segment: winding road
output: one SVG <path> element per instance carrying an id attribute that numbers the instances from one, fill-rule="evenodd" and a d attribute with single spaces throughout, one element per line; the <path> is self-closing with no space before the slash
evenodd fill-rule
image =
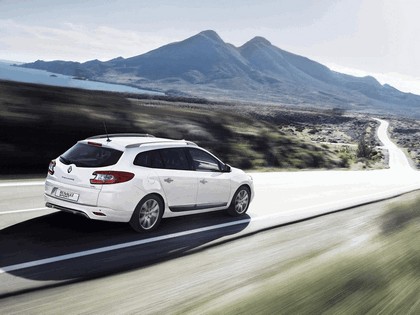
<path id="1" fill-rule="evenodd" d="M 179 267 L 178 258 L 201 250 L 277 226 L 281 226 L 389 198 L 420 189 L 420 177 L 418 172 L 412 169 L 405 155 L 387 136 L 388 122 L 378 119 L 379 123 L 378 136 L 389 155 L 389 169 L 370 171 L 320 171 L 253 173 L 256 195 L 246 217 L 235 219 L 226 216 L 221 212 L 164 220 L 158 231 L 145 235 L 136 234 L 125 224 L 92 221 L 79 217 L 45 208 L 43 200 L 43 179 L 20 181 L 0 181 L 0 313 L 27 312 L 53 312 L 52 307 L 59 307 L 61 298 L 68 297 L 67 289 L 82 291 L 98 279 L 112 279 L 113 286 L 128 286 L 140 291 L 145 285 L 156 289 L 147 291 L 151 293 L 166 289 L 159 286 L 163 281 L 155 271 L 135 282 L 123 275 L 129 272 L 137 272 L 145 269 L 158 270 L 161 262 L 168 262 L 175 272 Z M 84 307 L 82 301 L 75 301 L 73 310 Z M 25 304 L 15 304 L 16 299 Z M 55 300 L 49 298 L 53 293 Z M 155 300 L 150 295 L 150 302 Z M 49 303 L 45 308 L 42 303 Z"/>

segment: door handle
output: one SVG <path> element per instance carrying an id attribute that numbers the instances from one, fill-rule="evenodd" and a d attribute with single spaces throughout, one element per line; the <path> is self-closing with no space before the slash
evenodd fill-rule
<path id="1" fill-rule="evenodd" d="M 204 179 L 200 180 L 200 183 L 204 184 L 208 183 L 206 182 L 209 182 Z"/>
<path id="2" fill-rule="evenodd" d="M 164 181 L 168 183 L 174 182 L 173 181 L 173 179 L 169 178 L 164 179 Z"/>

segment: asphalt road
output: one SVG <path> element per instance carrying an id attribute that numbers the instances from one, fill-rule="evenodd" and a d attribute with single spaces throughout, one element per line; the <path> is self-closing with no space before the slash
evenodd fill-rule
<path id="1" fill-rule="evenodd" d="M 44 208 L 42 179 L 0 182 L 0 311 L 7 306 L 7 313 L 22 311 L 21 305 L 11 303 L 15 298 L 24 301 L 28 312 L 56 313 L 56 309 L 44 308 L 38 300 L 45 301 L 51 293 L 64 297 L 68 288 L 82 291 L 96 281 L 112 280 L 116 287 L 126 285 L 142 292 L 142 286 L 157 288 L 146 292 L 155 293 L 165 282 L 157 271 L 163 263 L 175 272 L 180 268 L 194 268 L 183 264 L 179 257 L 198 252 L 195 256 L 200 260 L 204 248 L 231 241 L 270 228 L 284 225 L 363 204 L 394 197 L 409 191 L 420 189 L 419 173 L 411 168 L 403 152 L 389 140 L 387 133 L 387 122 L 382 121 L 377 135 L 389 152 L 390 169 L 374 171 L 321 171 L 253 173 L 256 196 L 245 218 L 233 219 L 220 212 L 180 218 L 165 219 L 159 230 L 151 234 L 141 235 L 132 232 L 126 224 L 98 222 Z M 76 300 L 72 312 L 79 308 L 81 313 L 89 305 L 89 301 Z M 140 272 L 142 278 L 134 284 L 123 275 Z M 212 272 L 212 265 L 209 261 L 207 273 Z M 227 246 L 223 255 L 231 255 Z M 122 300 L 122 296 L 117 293 L 116 300 Z M 145 276 L 145 269 L 151 271 Z M 246 239 L 254 240 L 255 236 Z"/>

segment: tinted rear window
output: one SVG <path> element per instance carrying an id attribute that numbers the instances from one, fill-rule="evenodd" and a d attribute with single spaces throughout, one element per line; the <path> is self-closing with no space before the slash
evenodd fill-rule
<path id="1" fill-rule="evenodd" d="M 116 164 L 120 158 L 123 152 L 118 150 L 85 144 L 86 143 L 78 143 L 75 145 L 60 156 L 60 161 L 65 164 L 74 164 L 79 167 L 101 167 L 110 166 Z"/>
<path id="2" fill-rule="evenodd" d="M 166 169 L 188 170 L 191 170 L 191 168 L 187 157 L 184 149 L 182 148 L 169 148 L 171 149 L 166 149 L 160 150 L 160 153 L 162 157 L 162 159 Z"/>
<path id="3" fill-rule="evenodd" d="M 185 150 L 182 148 L 169 148 L 167 149 L 161 149 L 143 152 L 138 154 L 132 164 L 145 167 L 156 168 L 182 170 L 193 170 L 188 160 Z"/>
<path id="4" fill-rule="evenodd" d="M 158 150 L 152 150 L 154 151 L 149 151 L 143 152 L 137 155 L 133 163 L 135 165 L 146 167 L 157 168 L 164 168 L 164 165 Z"/>

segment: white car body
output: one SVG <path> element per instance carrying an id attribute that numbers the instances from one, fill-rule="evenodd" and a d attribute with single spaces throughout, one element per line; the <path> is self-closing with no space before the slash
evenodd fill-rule
<path id="1" fill-rule="evenodd" d="M 160 216 L 165 218 L 221 210 L 230 209 L 236 193 L 240 187 L 245 187 L 249 194 L 243 211 L 237 215 L 245 213 L 254 195 L 252 178 L 241 170 L 226 165 L 209 152 L 188 141 L 182 140 L 174 140 L 144 136 L 118 134 L 114 135 L 98 136 L 82 140 L 61 156 L 51 162 L 45 184 L 45 200 L 48 207 L 82 215 L 91 219 L 118 222 L 131 222 L 134 211 L 144 197 L 150 195 L 159 196 L 163 202 L 163 212 Z M 90 166 L 89 162 L 95 164 L 92 154 L 98 154 L 98 161 L 104 157 L 111 159 L 108 152 L 122 154 L 116 162 L 105 166 Z M 78 150 L 84 154 L 84 150 L 89 151 L 85 160 L 81 159 L 74 163 L 66 158 Z M 189 169 L 173 169 L 171 163 L 184 162 L 184 153 L 187 160 Z M 113 176 L 123 182 L 104 183 Z M 78 148 L 70 152 L 77 144 Z M 152 168 L 150 163 L 156 163 Z M 153 161 L 152 156 L 158 157 Z"/>

